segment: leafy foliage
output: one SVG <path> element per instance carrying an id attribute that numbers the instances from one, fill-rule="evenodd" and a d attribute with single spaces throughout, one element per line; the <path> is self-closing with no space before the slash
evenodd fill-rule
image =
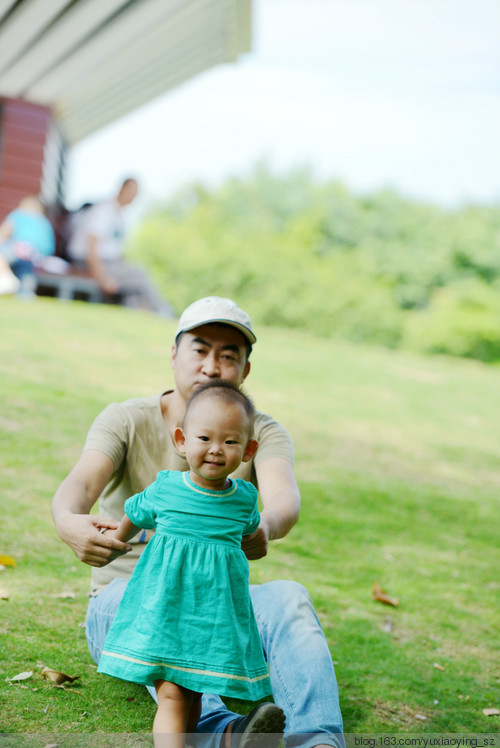
<path id="1" fill-rule="evenodd" d="M 298 169 L 282 176 L 273 175 L 265 165 L 259 165 L 248 178 L 235 178 L 210 191 L 197 183 L 185 188 L 163 206 L 157 206 L 143 222 L 130 243 L 130 254 L 150 267 L 158 284 L 179 312 L 198 296 L 214 294 L 232 297 L 251 312 L 255 322 L 311 331 L 317 334 L 394 347 L 404 346 L 423 351 L 473 357 L 488 361 L 500 360 L 500 311 L 498 291 L 500 280 L 500 206 L 470 206 L 453 211 L 410 201 L 389 190 L 366 196 L 356 196 L 338 182 L 316 183 L 307 169 Z"/>

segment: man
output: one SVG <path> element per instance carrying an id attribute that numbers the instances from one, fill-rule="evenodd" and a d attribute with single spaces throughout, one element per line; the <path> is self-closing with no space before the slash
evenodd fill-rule
<path id="1" fill-rule="evenodd" d="M 187 470 L 187 462 L 174 446 L 173 433 L 182 422 L 188 397 L 200 384 L 219 377 L 240 385 L 250 372 L 249 355 L 256 340 L 248 315 L 229 299 L 209 297 L 196 301 L 181 314 L 171 356 L 176 388 L 154 397 L 132 400 L 107 407 L 94 422 L 79 461 L 56 492 L 53 503 L 53 514 L 59 536 L 71 547 L 80 559 L 92 566 L 92 586 L 86 628 L 90 652 L 97 663 L 102 652 L 105 637 L 135 563 L 148 539 L 145 530 L 129 546 L 115 539 L 105 531 L 117 527 L 125 499 L 152 483 L 160 469 Z M 275 702 L 286 712 L 287 726 L 285 736 L 287 746 L 341 745 L 342 725 L 335 674 L 326 642 L 306 589 L 293 581 L 277 581 L 251 587 L 252 601 L 269 669 Z M 266 556 L 269 541 L 286 536 L 298 519 L 300 496 L 293 472 L 293 446 L 287 431 L 270 417 L 257 412 L 255 420 L 255 437 L 260 444 L 254 459 L 241 465 L 234 475 L 252 481 L 258 488 L 263 507 L 259 529 L 244 541 L 243 549 L 250 560 Z M 230 746 L 231 735 L 242 734 L 240 748 L 244 748 L 248 733 L 264 731 L 266 721 L 273 718 L 273 705 L 261 704 L 245 719 L 227 711 L 219 697 L 205 694 L 198 732 L 213 733 L 213 748 Z M 100 496 L 100 516 L 90 516 L 89 511 Z M 226 732 L 222 743 L 219 734 Z"/>
<path id="2" fill-rule="evenodd" d="M 123 258 L 126 228 L 123 209 L 134 201 L 138 193 L 138 183 L 134 178 L 128 178 L 122 184 L 117 195 L 114 199 L 93 205 L 79 215 L 73 226 L 73 232 L 69 239 L 67 251 L 70 259 L 75 266 L 88 271 L 91 276 L 96 279 L 103 292 L 108 295 L 119 295 L 124 305 L 156 312 L 166 317 L 172 317 L 173 313 L 168 303 L 163 300 L 143 270 L 126 262 Z"/>

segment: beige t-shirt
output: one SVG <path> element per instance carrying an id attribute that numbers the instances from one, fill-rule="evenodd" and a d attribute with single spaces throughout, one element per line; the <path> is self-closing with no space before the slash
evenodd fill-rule
<path id="1" fill-rule="evenodd" d="M 133 399 L 109 405 L 96 419 L 90 429 L 83 450 L 93 449 L 101 451 L 110 457 L 115 469 L 111 479 L 99 498 L 99 514 L 119 520 L 123 517 L 125 499 L 143 490 L 154 481 L 160 470 L 188 470 L 186 458 L 176 449 L 163 418 L 161 408 L 161 394 L 150 397 Z M 257 412 L 254 423 L 255 437 L 259 442 L 259 448 L 253 460 L 242 464 L 232 476 L 250 481 L 257 487 L 255 466 L 267 459 L 274 457 L 281 457 L 293 462 L 293 443 L 286 429 L 267 415 Z M 95 595 L 115 577 L 129 577 L 152 532 L 144 531 L 130 542 L 135 546 L 132 551 L 101 568 L 92 567 L 91 595 Z"/>

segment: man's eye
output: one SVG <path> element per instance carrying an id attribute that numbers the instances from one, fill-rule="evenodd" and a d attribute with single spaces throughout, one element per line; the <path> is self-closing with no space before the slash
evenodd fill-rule
<path id="1" fill-rule="evenodd" d="M 237 360 L 236 359 L 234 356 L 226 354 L 225 354 L 221 357 L 225 359 L 233 362 Z"/>

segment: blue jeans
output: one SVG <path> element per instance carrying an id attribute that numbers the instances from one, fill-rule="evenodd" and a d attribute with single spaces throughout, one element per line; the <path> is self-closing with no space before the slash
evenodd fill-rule
<path id="1" fill-rule="evenodd" d="M 308 748 L 323 743 L 338 747 L 343 746 L 342 725 L 338 691 L 334 669 L 327 643 L 307 591 L 301 584 L 291 581 L 274 581 L 260 585 L 251 585 L 250 590 L 254 611 L 270 673 L 274 701 L 283 709 L 286 715 L 285 743 L 287 748 Z M 97 664 L 101 656 L 106 636 L 127 584 L 127 579 L 115 579 L 96 597 L 90 599 L 86 622 L 86 632 L 89 649 L 93 659 Z M 228 711 L 219 696 L 207 694 L 202 698 L 202 715 L 196 731 L 209 734 L 204 744 L 208 748 L 219 748 L 221 733 L 238 715 Z M 156 699 L 154 688 L 147 688 Z"/>

